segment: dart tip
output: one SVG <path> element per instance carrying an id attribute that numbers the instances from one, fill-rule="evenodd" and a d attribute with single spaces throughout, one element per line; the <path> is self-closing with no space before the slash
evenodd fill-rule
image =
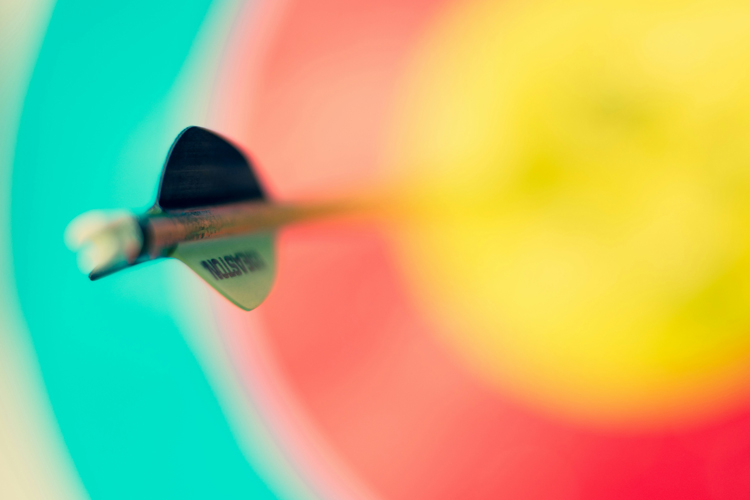
<path id="1" fill-rule="evenodd" d="M 67 246 L 78 254 L 77 262 L 80 270 L 94 280 L 133 264 L 140 254 L 143 243 L 143 235 L 137 221 L 133 215 L 127 212 L 94 210 L 86 213 L 73 220 L 68 226 L 65 233 L 65 241 Z"/>

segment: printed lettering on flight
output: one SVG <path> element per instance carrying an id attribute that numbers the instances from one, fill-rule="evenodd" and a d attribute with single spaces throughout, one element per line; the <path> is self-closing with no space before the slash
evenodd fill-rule
<path id="1" fill-rule="evenodd" d="M 266 267 L 265 263 L 258 252 L 254 250 L 243 252 L 239 252 L 233 255 L 229 255 L 201 261 L 201 265 L 217 280 L 229 279 L 256 271 Z"/>

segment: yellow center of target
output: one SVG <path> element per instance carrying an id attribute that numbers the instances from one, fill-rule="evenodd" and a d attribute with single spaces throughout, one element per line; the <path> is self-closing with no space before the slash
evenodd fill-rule
<path id="1" fill-rule="evenodd" d="M 750 373 L 750 8 L 746 0 L 674 1 L 555 1 L 462 3 L 427 37 L 405 99 L 407 110 L 398 131 L 395 164 L 412 166 L 420 191 L 410 202 L 421 220 L 406 232 L 404 251 L 424 306 L 482 374 L 505 388 L 565 414 L 610 423 L 638 424 L 693 419 L 735 402 Z"/>

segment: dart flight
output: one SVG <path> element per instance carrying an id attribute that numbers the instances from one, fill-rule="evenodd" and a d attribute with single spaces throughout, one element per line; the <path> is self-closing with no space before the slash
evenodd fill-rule
<path id="1" fill-rule="evenodd" d="M 275 276 L 274 238 L 276 230 L 287 224 L 340 211 L 341 207 L 327 206 L 300 207 L 272 203 L 267 197 L 247 158 L 233 145 L 215 133 L 199 127 L 189 127 L 180 133 L 171 148 L 162 175 L 156 202 L 147 213 L 139 216 L 123 212 L 92 211 L 77 217 L 66 230 L 66 242 L 70 248 L 79 252 L 79 265 L 93 281 L 142 262 L 167 257 L 179 259 L 225 297 L 242 309 L 251 310 L 260 305 L 270 292 Z"/>

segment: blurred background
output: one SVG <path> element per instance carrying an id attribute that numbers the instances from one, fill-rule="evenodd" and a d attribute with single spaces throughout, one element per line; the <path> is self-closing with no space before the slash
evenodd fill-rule
<path id="1" fill-rule="evenodd" d="M 750 497 L 750 40 L 750 4 L 739 0 L 378 0 L 184 0 L 178 1 L 0 0 L 0 498 L 510 499 L 744 499 Z M 384 204 L 380 219 L 319 222 L 286 229 L 279 234 L 277 283 L 265 305 L 248 314 L 230 305 L 176 260 L 148 264 L 91 284 L 63 244 L 64 228 L 75 216 L 92 209 L 146 210 L 153 202 L 163 161 L 174 137 L 189 124 L 210 127 L 246 148 L 273 198 L 287 202 L 376 192 Z"/>

